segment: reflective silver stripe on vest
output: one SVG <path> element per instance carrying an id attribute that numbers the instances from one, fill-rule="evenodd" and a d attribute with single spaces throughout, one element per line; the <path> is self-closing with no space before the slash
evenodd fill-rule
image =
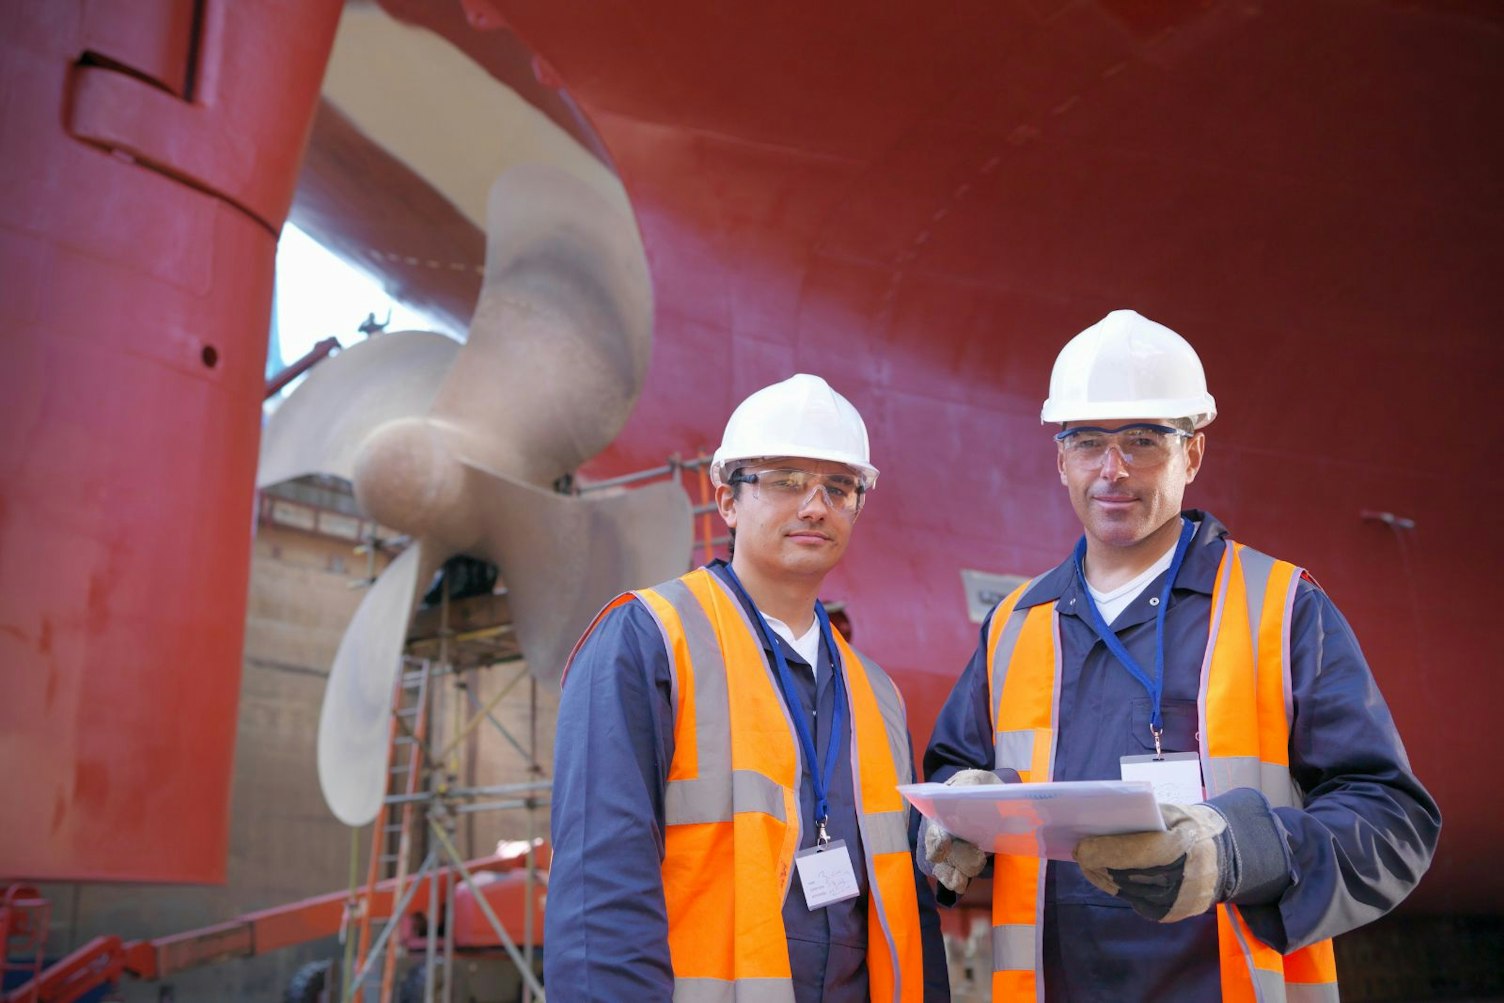
<path id="1" fill-rule="evenodd" d="M 1265 605 L 1272 600 L 1284 605 L 1286 596 L 1269 596 L 1269 582 L 1276 559 L 1243 545 L 1239 550 L 1240 562 L 1243 569 L 1252 651 L 1256 673 L 1262 673 L 1267 667 L 1259 653 L 1260 633 Z M 1240 782 L 1230 785 L 1255 787 L 1261 791 L 1274 807 L 1301 807 L 1303 801 L 1296 789 L 1288 767 L 1263 762 L 1250 756 L 1247 764 L 1234 767 L 1231 771 L 1239 776 Z M 1284 730 L 1288 734 L 1290 723 L 1290 698 L 1288 652 L 1288 616 L 1283 616 L 1280 656 L 1285 715 Z"/>
<path id="2" fill-rule="evenodd" d="M 1269 801 L 1272 807 L 1303 808 L 1304 800 L 1295 783 L 1288 767 L 1260 762 L 1259 767 L 1260 774 L 1259 789 Z"/>
<path id="3" fill-rule="evenodd" d="M 1208 757 L 1204 757 L 1205 781 L 1209 795 L 1215 796 L 1238 787 L 1259 789 L 1274 807 L 1301 807 L 1303 801 L 1286 766 L 1264 762 L 1255 757 Z M 1259 635 L 1264 605 L 1269 599 L 1268 586 L 1275 559 L 1244 545 L 1237 550 L 1238 562 L 1243 572 L 1248 623 L 1256 676 L 1264 667 L 1258 660 Z M 1230 553 L 1224 560 L 1223 574 L 1218 584 L 1219 604 L 1209 635 L 1202 674 L 1199 715 L 1203 734 L 1207 733 L 1206 698 L 1213 652 L 1222 626 L 1222 618 L 1239 612 L 1225 608 L 1226 591 L 1232 572 Z M 1286 695 L 1286 732 L 1289 727 L 1288 650 L 1281 650 L 1285 678 L 1282 684 Z M 1282 634 L 1288 632 L 1288 623 L 1284 623 Z M 1283 638 L 1282 647 L 1287 648 L 1287 638 Z"/>
<path id="4" fill-rule="evenodd" d="M 1211 797 L 1224 793 L 1230 788 L 1223 785 L 1227 779 L 1219 774 L 1218 760 L 1212 758 L 1208 751 L 1210 732 L 1207 713 L 1209 688 L 1214 648 L 1219 634 L 1226 605 L 1227 584 L 1230 578 L 1232 565 L 1229 551 L 1224 551 L 1214 585 L 1208 637 L 1200 670 L 1197 699 L 1197 713 L 1199 745 L 1206 796 Z M 1229 540 L 1224 546 L 1230 549 L 1233 545 Z"/>
<path id="5" fill-rule="evenodd" d="M 802 748 L 795 731 L 792 717 L 781 695 L 781 689 L 773 667 L 764 657 L 761 661 L 765 676 L 774 693 L 781 696 L 777 704 L 793 750 L 795 777 L 802 777 L 804 769 Z M 748 616 L 741 602 L 728 585 L 712 572 L 703 571 L 715 588 L 719 589 L 736 616 L 736 621 L 752 640 L 756 650 L 763 651 L 761 635 Z M 800 827 L 799 843 L 803 840 L 804 817 L 801 808 L 801 786 L 797 782 L 790 792 L 795 819 L 788 819 L 782 807 L 775 813 L 778 820 Z M 724 679 L 725 672 L 720 646 L 715 644 L 716 665 Z M 770 779 L 757 774 L 776 790 L 782 806 L 784 799 L 783 789 Z M 782 892 L 786 896 L 794 876 L 794 869 L 790 867 Z M 735 792 L 739 796 L 743 793 L 753 794 L 749 787 L 735 785 Z M 738 810 L 760 810 L 759 802 L 742 807 L 738 804 Z M 729 712 L 726 727 L 728 749 L 730 728 Z M 696 600 L 695 609 L 703 616 L 703 609 Z"/>
<path id="6" fill-rule="evenodd" d="M 1000 768 L 1009 768 L 1023 773 L 1031 769 L 1035 735 L 1034 729 L 1024 729 L 996 733 L 995 765 Z"/>
<path id="7" fill-rule="evenodd" d="M 1261 1003 L 1286 1003 L 1285 984 L 1281 973 L 1253 967 L 1250 961 L 1249 964 L 1253 976 L 1256 998 Z"/>
<path id="8" fill-rule="evenodd" d="M 665 790 L 665 825 L 731 821 L 736 812 L 763 812 L 787 824 L 784 789 L 771 779 L 753 770 L 731 770 L 731 718 L 726 663 L 717 633 L 701 603 L 681 578 L 655 588 L 679 615 L 693 672 L 695 743 L 699 779 L 670 781 Z M 674 1003 L 794 1003 L 793 983 L 790 978 L 747 978 L 735 980 L 678 977 L 673 992 Z M 761 651 L 761 645 L 738 600 L 727 594 L 739 616 L 739 623 Z M 795 768 L 802 771 L 800 752 L 795 745 Z M 792 736 L 792 723 L 784 708 L 784 725 Z M 792 867 L 781 892 L 787 896 Z M 725 592 L 725 586 L 711 574 L 711 581 Z M 678 709 L 678 683 L 676 679 L 674 708 Z M 736 630 L 736 623 L 726 623 L 726 630 Z M 798 789 L 792 795 L 797 812 Z"/>
<path id="9" fill-rule="evenodd" d="M 656 591 L 675 609 L 681 622 L 693 671 L 696 752 L 699 777 L 695 779 L 670 781 L 665 790 L 665 825 L 731 820 L 733 794 L 731 766 L 729 704 L 724 662 L 715 631 L 699 602 L 683 581 L 677 579 L 657 587 Z"/>
<path id="10" fill-rule="evenodd" d="M 1286 983 L 1286 998 L 1289 1003 L 1339 1003 L 1340 995 L 1337 983 L 1321 983 L 1317 984 L 1299 983 Z"/>
<path id="11" fill-rule="evenodd" d="M 786 822 L 784 792 L 777 783 L 760 773 L 750 770 L 737 770 L 732 773 L 733 801 L 736 811 L 745 812 L 750 811 L 759 812 L 773 816 L 781 822 Z M 731 820 L 728 815 L 723 821 Z"/>
<path id="12" fill-rule="evenodd" d="M 991 717 L 990 721 L 994 726 L 1000 718 L 1000 707 L 1003 689 L 1003 682 L 1022 627 L 1029 611 L 1015 607 L 1002 628 L 996 648 L 997 657 L 994 663 Z"/>
<path id="13" fill-rule="evenodd" d="M 1044 1001 L 1044 981 L 1041 944 L 1039 934 L 1044 922 L 1044 888 L 1046 876 L 1046 863 L 1042 859 L 1036 868 L 1034 923 L 993 925 L 993 972 L 1030 971 L 1034 973 L 1035 999 Z M 1052 773 L 1058 730 L 1052 735 L 1043 776 L 1033 775 L 1033 753 L 1036 736 L 1035 729 L 1018 729 L 994 734 L 996 767 L 1030 772 L 1033 781 L 1049 780 Z M 1006 678 L 1023 625 L 1030 611 L 1016 607 L 1002 628 L 994 651 L 991 672 L 993 727 L 999 721 L 1001 700 Z M 1050 722 L 1058 722 L 1061 672 L 1061 648 L 1058 611 L 1052 610 L 1050 627 L 1054 654 Z M 1019 598 L 1033 585 L 1032 581 L 1024 586 Z"/>
<path id="14" fill-rule="evenodd" d="M 1260 630 L 1264 605 L 1266 601 L 1269 579 L 1274 563 L 1273 558 L 1245 546 L 1238 551 L 1243 571 L 1247 611 L 1254 664 L 1259 665 L 1259 652 Z"/>
<path id="15" fill-rule="evenodd" d="M 747 978 L 734 981 L 708 978 L 676 978 L 672 1003 L 792 1003 L 795 999 L 791 979 L 765 979 Z"/>
<path id="16" fill-rule="evenodd" d="M 670 782 L 665 787 L 665 824 L 685 824 L 727 822 L 732 821 L 734 810 L 763 812 L 786 823 L 786 815 L 782 788 L 762 774 L 748 770 L 737 770 L 732 773 L 730 790 L 708 778 Z"/>
<path id="17" fill-rule="evenodd" d="M 863 815 L 863 835 L 864 848 L 869 856 L 888 853 L 898 853 L 906 855 L 911 851 L 908 837 L 907 810 L 889 812 L 869 813 Z"/>
<path id="18" fill-rule="evenodd" d="M 859 652 L 856 653 L 870 689 L 874 696 L 885 728 L 891 760 L 895 764 L 898 783 L 910 783 L 913 779 L 912 755 L 902 699 L 895 685 L 885 671 Z M 853 765 L 857 765 L 857 747 L 854 723 L 851 727 L 853 740 L 849 743 Z M 844 671 L 842 676 L 846 689 L 848 707 L 852 706 L 850 676 Z"/>
<path id="19" fill-rule="evenodd" d="M 1254 788 L 1262 792 L 1273 807 L 1303 807 L 1303 799 L 1296 788 L 1288 768 L 1278 764 L 1266 763 L 1254 757 L 1217 757 L 1208 759 L 1209 769 L 1206 779 L 1208 790 L 1215 795 L 1240 787 Z"/>
<path id="20" fill-rule="evenodd" d="M 1277 559 L 1244 545 L 1240 550 L 1240 558 L 1244 569 L 1245 585 L 1255 663 L 1262 670 L 1259 633 L 1265 607 L 1271 602 L 1278 602 L 1281 606 L 1280 661 L 1281 681 L 1286 727 L 1287 732 L 1293 713 L 1293 699 L 1291 685 L 1289 639 L 1291 607 L 1301 572 L 1296 568 L 1285 594 L 1276 596 L 1269 595 L 1269 581 Z M 1300 798 L 1291 804 L 1301 803 Z"/>
<path id="21" fill-rule="evenodd" d="M 1255 757 L 1229 757 L 1209 757 L 1209 771 L 1205 781 L 1209 791 L 1219 795 L 1238 787 L 1261 788 L 1261 762 Z"/>
<path id="22" fill-rule="evenodd" d="M 679 705 L 679 668 L 673 653 L 674 649 L 665 625 L 659 619 L 657 613 L 644 597 L 644 593 L 651 590 L 636 590 L 632 594 L 640 605 L 649 612 L 651 618 L 658 631 L 666 653 L 670 680 L 670 707 L 676 709 Z"/>
<path id="23" fill-rule="evenodd" d="M 1305 802 L 1290 775 L 1290 768 L 1273 762 L 1264 762 L 1255 756 L 1207 756 L 1206 761 L 1206 791 L 1210 795 L 1224 794 L 1237 786 L 1248 786 L 1262 792 L 1274 808 L 1301 808 Z"/>
<path id="24" fill-rule="evenodd" d="M 1284 983 L 1282 973 L 1272 972 L 1261 969 L 1254 965 L 1251 950 L 1245 932 L 1231 913 L 1234 907 L 1225 904 L 1215 907 L 1219 913 L 1224 911 L 1229 915 L 1225 917 L 1238 945 L 1243 963 L 1250 974 L 1257 1003 L 1285 1003 Z"/>
<path id="25" fill-rule="evenodd" d="M 1292 685 L 1290 639 L 1293 616 L 1293 606 L 1300 582 L 1305 573 L 1303 569 L 1297 566 L 1292 566 L 1293 570 L 1284 595 L 1278 598 L 1282 602 L 1281 615 L 1281 632 L 1280 636 L 1282 684 L 1284 708 L 1287 723 L 1292 722 L 1294 717 L 1294 706 Z M 1270 599 L 1266 596 L 1266 603 Z"/>
<path id="26" fill-rule="evenodd" d="M 1005 924 L 994 926 L 992 932 L 993 972 L 1013 971 L 1034 971 L 1037 949 L 1037 932 L 1034 924 Z"/>
<path id="27" fill-rule="evenodd" d="M 905 978 L 894 935 L 894 920 L 888 915 L 888 904 L 883 898 L 875 861 L 878 855 L 899 853 L 908 859 L 912 851 L 908 836 L 908 808 L 885 812 L 863 811 L 861 747 L 855 715 L 849 714 L 848 752 L 855 799 L 859 814 L 858 823 L 866 859 L 865 866 L 875 917 L 887 948 L 890 970 L 894 973 L 893 1002 L 900 1000 Z M 884 671 L 852 648 L 868 688 L 878 706 L 890 755 L 899 783 L 912 782 L 912 759 L 901 696 Z M 855 705 L 852 695 L 852 671 L 847 666 L 841 675 L 849 708 Z"/>
<path id="28" fill-rule="evenodd" d="M 1216 797 L 1238 786 L 1256 786 L 1259 781 L 1259 761 L 1248 756 L 1222 756 L 1216 758 L 1206 751 L 1206 736 L 1212 733 L 1206 721 L 1206 692 L 1211 689 L 1212 673 L 1212 653 L 1217 647 L 1217 637 L 1221 632 L 1221 622 L 1227 613 L 1227 583 L 1232 577 L 1232 541 L 1228 540 L 1217 573 L 1217 582 L 1212 590 L 1212 622 L 1206 633 L 1206 651 L 1202 655 L 1202 679 L 1196 693 L 1196 722 L 1200 729 L 1200 746 L 1202 750 L 1202 781 L 1206 786 L 1206 797 Z"/>

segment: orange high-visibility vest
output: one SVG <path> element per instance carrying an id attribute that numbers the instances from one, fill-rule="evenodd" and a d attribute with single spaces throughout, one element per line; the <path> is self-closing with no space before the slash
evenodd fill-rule
<path id="1" fill-rule="evenodd" d="M 802 756 L 794 728 L 758 635 L 739 601 L 715 575 L 702 568 L 665 584 L 618 597 L 601 614 L 636 598 L 651 612 L 662 632 L 672 671 L 675 749 L 665 791 L 665 854 L 662 868 L 675 1003 L 791 1003 L 794 995 L 782 910 L 794 873 L 794 859 L 809 808 L 800 804 Z M 835 634 L 850 711 L 854 792 L 868 880 L 868 972 L 872 1001 L 918 1003 L 923 998 L 923 967 L 918 908 L 905 803 L 895 786 L 912 781 L 912 760 L 902 699 L 889 677 Z"/>
<path id="2" fill-rule="evenodd" d="M 1301 569 L 1229 540 L 1218 571 L 1198 701 L 1203 776 L 1209 798 L 1237 787 L 1258 788 L 1274 806 L 1301 806 L 1304 800 L 1291 778 L 1288 757 L 1291 699 L 1289 668 L 1290 620 Z M 1049 781 L 1053 774 L 1060 675 L 1058 614 L 1053 603 L 1018 610 L 1016 605 L 1031 583 L 1024 583 L 995 610 L 988 635 L 989 702 L 995 733 L 996 767 L 1016 769 L 1024 782 Z M 1283 956 L 1254 937 L 1235 905 L 1217 905 L 1222 999 L 1231 1003 L 1311 1003 L 1338 999 L 1333 945 L 1328 939 Z M 998 1001 L 1043 1001 L 1042 946 L 1044 859 L 998 854 L 994 861 L 993 930 L 993 1000 Z"/>

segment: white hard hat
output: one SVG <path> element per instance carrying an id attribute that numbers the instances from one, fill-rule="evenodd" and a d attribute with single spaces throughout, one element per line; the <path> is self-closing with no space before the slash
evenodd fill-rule
<path id="1" fill-rule="evenodd" d="M 1042 407 L 1041 423 L 1124 418 L 1189 418 L 1199 430 L 1216 417 L 1215 399 L 1208 393 L 1203 367 L 1193 347 L 1176 332 L 1129 309 L 1116 310 L 1069 341 L 1058 355 L 1051 375 L 1049 396 Z"/>
<path id="2" fill-rule="evenodd" d="M 818 376 L 801 373 L 752 393 L 734 410 L 727 423 L 721 444 L 712 457 L 711 476 L 717 486 L 743 461 L 767 457 L 792 457 L 822 460 L 848 465 L 865 476 L 867 489 L 875 486 L 879 471 L 870 463 L 868 435 L 863 420 L 853 405 Z"/>

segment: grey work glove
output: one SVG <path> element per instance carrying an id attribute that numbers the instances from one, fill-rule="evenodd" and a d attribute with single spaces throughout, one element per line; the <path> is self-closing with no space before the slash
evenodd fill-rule
<path id="1" fill-rule="evenodd" d="M 950 833 L 927 817 L 923 822 L 921 842 L 926 865 L 921 867 L 924 872 L 933 874 L 939 883 L 959 896 L 965 892 L 971 880 L 979 874 L 986 865 L 988 854 L 972 843 Z M 971 769 L 959 771 L 944 782 L 949 786 L 979 786 L 999 784 L 1006 782 L 992 771 Z"/>
<path id="2" fill-rule="evenodd" d="M 1236 885 L 1236 856 L 1232 832 L 1224 815 L 1210 804 L 1188 805 L 1160 804 L 1160 810 L 1168 831 L 1132 833 L 1091 837 L 1081 840 L 1073 853 L 1085 876 L 1096 888 L 1127 901 L 1142 916 L 1161 922 L 1173 922 L 1201 914 L 1231 896 Z"/>

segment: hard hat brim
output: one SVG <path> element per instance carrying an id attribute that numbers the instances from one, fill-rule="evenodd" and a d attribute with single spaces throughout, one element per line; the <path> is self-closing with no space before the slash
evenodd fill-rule
<path id="1" fill-rule="evenodd" d="M 850 455 L 839 451 L 828 451 L 810 450 L 807 445 L 791 446 L 786 449 L 771 448 L 754 456 L 739 456 L 723 457 L 719 449 L 713 457 L 710 471 L 713 483 L 718 486 L 725 483 L 725 477 L 737 467 L 761 460 L 782 457 L 823 461 L 843 464 L 855 470 L 865 478 L 867 491 L 875 487 L 879 473 L 877 468 Z"/>
<path id="2" fill-rule="evenodd" d="M 1198 430 L 1208 425 L 1215 419 L 1217 412 L 1214 398 L 1208 394 L 1197 398 L 1172 398 L 1123 401 L 1101 401 L 1088 403 L 1077 400 L 1056 402 L 1052 397 L 1044 403 L 1041 414 L 1041 424 L 1081 421 L 1143 418 L 1190 419 Z"/>

